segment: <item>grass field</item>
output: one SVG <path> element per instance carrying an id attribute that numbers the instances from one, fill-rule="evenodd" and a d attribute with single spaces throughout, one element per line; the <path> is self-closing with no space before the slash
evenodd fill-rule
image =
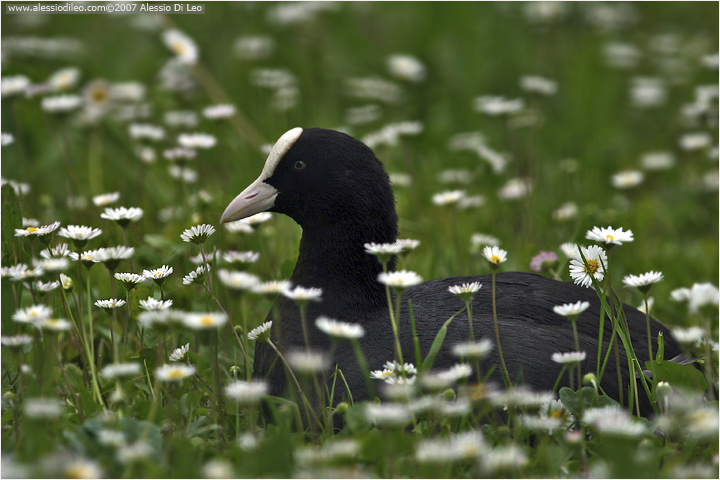
<path id="1" fill-rule="evenodd" d="M 717 353 L 718 323 L 718 3 L 712 2 L 574 3 L 369 2 L 207 3 L 202 15 L 99 14 L 43 15 L 2 14 L 2 458 L 3 476 L 92 477 L 524 477 L 718 477 Z M 371 146 L 393 179 L 402 238 L 419 239 L 420 245 L 399 264 L 427 279 L 491 272 L 478 234 L 492 235 L 509 255 L 501 270 L 531 271 L 531 259 L 546 250 L 560 258 L 552 273 L 570 282 L 563 242 L 592 245 L 585 232 L 607 226 L 633 231 L 634 240 L 613 248 L 603 290 L 639 307 L 644 295 L 621 284 L 624 276 L 659 270 L 665 278 L 651 288 L 652 316 L 672 328 L 701 327 L 687 347 L 701 365 L 659 375 L 669 386 L 650 385 L 658 414 L 647 420 L 616 409 L 582 417 L 583 408 L 614 404 L 589 384 L 578 393 L 568 389 L 552 392 L 553 402 L 537 405 L 528 393 L 520 400 L 480 395 L 477 385 L 463 380 L 440 396 L 415 391 L 409 404 L 381 396 L 384 410 L 373 418 L 371 405 L 348 403 L 325 410 L 346 419 L 344 431 L 296 425 L 302 405 L 274 398 L 275 416 L 259 415 L 260 393 L 248 393 L 243 345 L 251 358 L 254 346 L 247 333 L 264 322 L 274 298 L 227 287 L 219 271 L 246 271 L 267 282 L 291 277 L 301 230 L 284 215 L 230 231 L 218 222 L 226 205 L 257 176 L 275 139 L 295 126 L 342 129 Z M 161 285 L 149 278 L 129 291 L 110 274 L 156 269 L 166 264 L 174 270 Z M 57 246 L 66 243 L 70 253 L 127 245 L 132 257 L 74 261 Z M 202 246 L 181 240 L 182 232 L 202 223 L 216 228 Z M 75 240 L 59 235 L 71 224 L 103 229 L 96 238 Z M 106 207 L 142 208 L 141 216 L 118 221 L 100 217 Z M 212 312 L 203 330 L 165 321 L 190 318 L 189 312 Z M 212 251 L 258 252 L 257 261 L 228 263 Z M 213 270 L 184 286 L 183 277 L 203 266 L 202 250 Z M 147 297 L 172 301 L 172 309 L 146 313 Z M 160 366 L 192 364 L 195 373 L 173 372 L 165 382 Z M 179 361 L 168 362 L 169 353 L 189 342 L 190 348 Z M 436 194 L 459 190 L 459 200 L 433 201 Z M 96 300 L 125 299 L 118 308 L 99 308 Z M 132 365 L 123 374 L 102 369 L 115 363 Z M 114 192 L 120 197 L 113 201 L 92 198 Z M 43 225 L 62 224 L 44 237 Z M 61 273 L 73 283 L 57 286 Z"/>

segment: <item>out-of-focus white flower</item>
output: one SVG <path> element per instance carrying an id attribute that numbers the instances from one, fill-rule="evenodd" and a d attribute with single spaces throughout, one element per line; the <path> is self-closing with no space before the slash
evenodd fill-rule
<path id="1" fill-rule="evenodd" d="M 61 113 L 70 111 L 80 107 L 82 103 L 82 98 L 77 95 L 57 95 L 59 96 L 46 97 L 41 100 L 41 108 L 45 111 L 55 113 Z"/>
<path id="2" fill-rule="evenodd" d="M 557 91 L 557 82 L 540 76 L 522 76 L 520 79 L 520 88 L 525 91 L 532 93 L 536 93 L 544 95 L 554 95 Z"/>
<path id="3" fill-rule="evenodd" d="M 163 32 L 163 40 L 167 47 L 175 54 L 177 59 L 182 63 L 187 64 L 194 64 L 197 62 L 199 55 L 199 51 L 195 42 L 186 34 L 176 29 L 174 29 Z"/>
<path id="4" fill-rule="evenodd" d="M 479 112 L 487 115 L 494 116 L 508 115 L 519 111 L 524 108 L 524 101 L 521 99 L 509 99 L 499 96 L 482 96 L 474 99 L 474 109 Z"/>
<path id="5" fill-rule="evenodd" d="M 387 67 L 390 74 L 397 78 L 413 82 L 420 82 L 426 78 L 426 70 L 424 65 L 416 58 L 409 55 L 391 55 L 387 61 Z"/>
<path id="6" fill-rule="evenodd" d="M 237 57 L 243 60 L 254 60 L 266 58 L 271 55 L 275 45 L 274 41 L 271 37 L 265 36 L 245 36 L 237 39 L 234 44 L 234 52 Z"/>
<path id="7" fill-rule="evenodd" d="M 625 189 L 634 187 L 640 185 L 644 180 L 644 173 L 640 171 L 636 170 L 628 170 L 624 171 L 621 171 L 611 176 L 611 183 L 613 187 L 621 189 Z"/>

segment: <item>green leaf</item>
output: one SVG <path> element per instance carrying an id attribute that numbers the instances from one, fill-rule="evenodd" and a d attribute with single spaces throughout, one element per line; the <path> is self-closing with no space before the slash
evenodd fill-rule
<path id="1" fill-rule="evenodd" d="M 432 367 L 435 359 L 441 348 L 447 333 L 447 329 L 449 325 L 456 316 L 464 311 L 466 307 L 464 307 L 448 319 L 439 330 L 422 365 L 422 371 L 429 371 Z"/>
<path id="2" fill-rule="evenodd" d="M 651 369 L 652 363 L 654 363 L 655 371 L 659 381 L 664 381 L 669 383 L 673 388 L 678 389 L 687 398 L 691 400 L 701 398 L 707 388 L 707 382 L 702 372 L 693 365 L 684 365 L 668 361 L 660 362 L 653 362 L 645 362 L 646 368 Z"/>

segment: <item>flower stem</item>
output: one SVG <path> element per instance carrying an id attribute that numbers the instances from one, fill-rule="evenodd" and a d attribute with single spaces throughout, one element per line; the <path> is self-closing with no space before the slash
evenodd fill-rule
<path id="1" fill-rule="evenodd" d="M 496 273 L 493 268 L 492 275 L 492 301 L 493 315 L 495 334 L 498 351 L 500 359 L 503 376 L 504 381 L 507 388 L 508 388 L 512 385 L 510 379 L 510 378 L 504 359 L 501 346 L 499 333 L 499 329 L 497 320 L 496 303 Z"/>

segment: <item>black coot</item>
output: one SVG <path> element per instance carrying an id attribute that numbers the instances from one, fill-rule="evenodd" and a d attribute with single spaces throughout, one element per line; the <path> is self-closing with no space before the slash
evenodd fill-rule
<path id="1" fill-rule="evenodd" d="M 314 348 L 329 349 L 329 338 L 314 326 L 314 319 L 321 315 L 363 325 L 365 333 L 361 343 L 371 369 L 381 369 L 384 362 L 394 360 L 394 342 L 389 317 L 385 289 L 376 279 L 383 268 L 375 257 L 365 252 L 364 243 L 393 243 L 397 236 L 397 218 L 391 185 L 381 163 L 367 146 L 343 133 L 319 128 L 305 129 L 296 128 L 283 135 L 272 150 L 259 178 L 233 200 L 222 216 L 221 222 L 234 221 L 262 211 L 283 213 L 296 221 L 303 229 L 298 260 L 291 279 L 293 285 L 323 288 L 322 302 L 309 302 L 307 309 L 311 342 Z M 530 273 L 509 272 L 497 274 L 496 298 L 501 345 L 509 373 L 515 383 L 521 376 L 524 383 L 538 390 L 552 389 L 562 367 L 551 360 L 552 353 L 574 351 L 571 322 L 552 311 L 554 305 L 588 300 L 592 306 L 577 319 L 580 348 L 586 352 L 583 373 L 595 371 L 600 301 L 593 290 Z M 443 322 L 463 307 L 462 300 L 447 291 L 449 286 L 477 280 L 484 285 L 474 298 L 473 322 L 475 339 L 495 339 L 492 312 L 491 277 L 487 275 L 432 280 L 408 289 L 403 295 L 404 305 L 399 326 L 404 360 L 413 363 L 413 344 L 406 304 L 412 301 L 419 339 L 424 357 Z M 285 387 L 285 373 L 268 344 L 257 345 L 254 368 L 256 375 L 268 375 L 272 393 L 279 396 Z M 299 309 L 293 301 L 282 297 L 278 299 L 284 349 L 303 346 Z M 367 391 L 349 342 L 343 342 L 336 351 L 334 361 L 345 375 L 355 400 L 367 398 Z M 451 345 L 468 340 L 468 322 L 464 312 L 450 326 L 442 349 L 435 361 L 435 368 L 449 367 L 458 361 L 450 353 Z M 645 315 L 627 304 L 624 308 L 636 352 L 643 363 L 648 358 Z M 611 397 L 618 398 L 617 373 L 612 354 L 601 386 Z M 492 378 L 502 383 L 496 347 L 483 364 L 483 371 L 496 366 Z M 670 336 L 665 335 L 665 358 L 672 358 L 681 352 Z M 628 385 L 627 359 L 621 346 L 620 358 L 626 390 Z M 609 344 L 611 331 L 610 322 L 606 319 L 604 349 Z M 661 325 L 653 320 L 652 333 L 654 343 Z M 273 339 L 278 337 L 277 325 L 273 325 Z"/>

